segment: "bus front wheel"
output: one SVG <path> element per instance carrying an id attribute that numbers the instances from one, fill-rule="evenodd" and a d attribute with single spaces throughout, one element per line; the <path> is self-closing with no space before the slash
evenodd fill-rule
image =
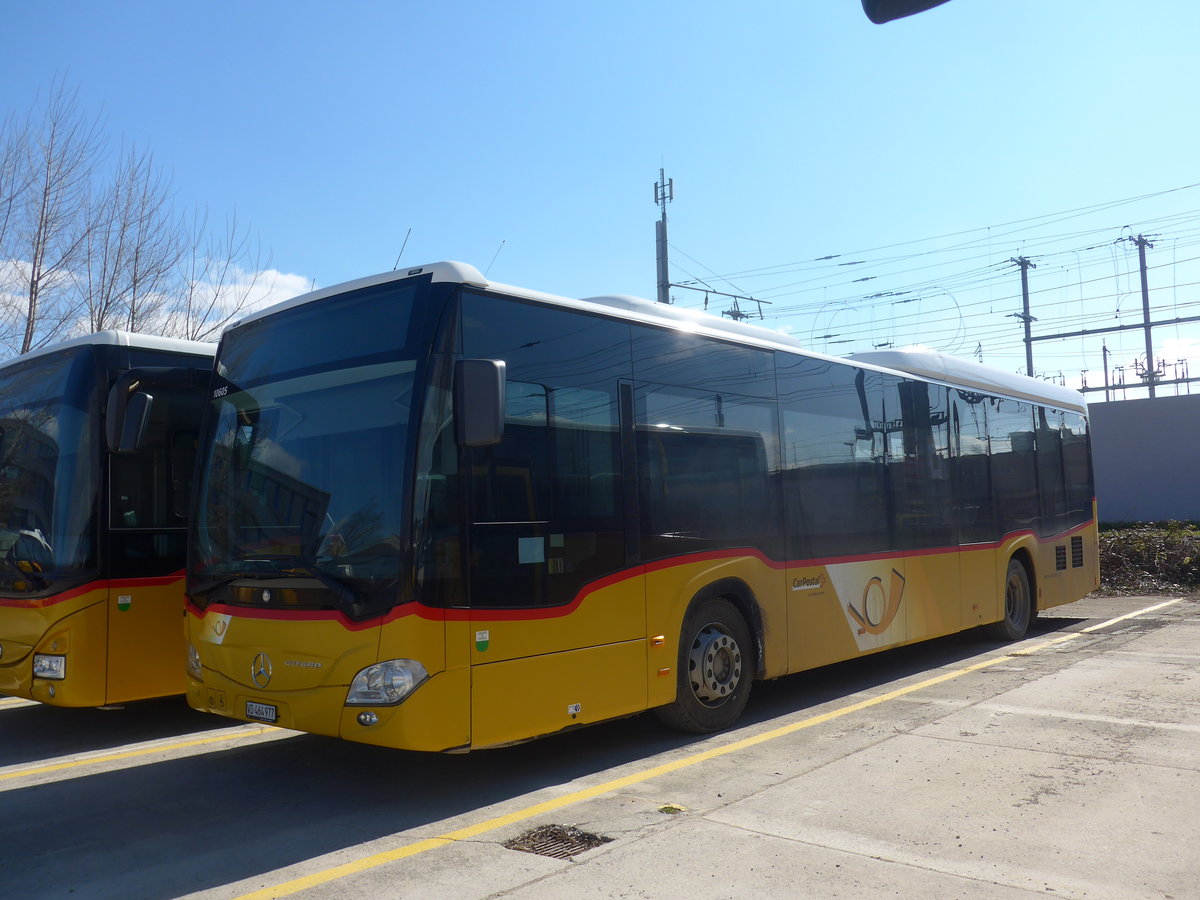
<path id="1" fill-rule="evenodd" d="M 694 733 L 710 733 L 729 727 L 739 718 L 746 705 L 753 677 L 754 665 L 751 636 L 743 615 L 726 599 L 715 597 L 694 604 L 685 617 L 682 629 L 677 668 L 677 696 L 673 703 L 655 710 L 658 718 L 670 727 Z"/>
<path id="2" fill-rule="evenodd" d="M 1004 590 L 1005 603 L 1004 618 L 987 626 L 987 631 L 990 636 L 999 640 L 1009 641 L 1018 640 L 1026 634 L 1033 617 L 1033 601 L 1028 572 L 1020 560 L 1014 557 L 1009 562 L 1006 575 Z"/>

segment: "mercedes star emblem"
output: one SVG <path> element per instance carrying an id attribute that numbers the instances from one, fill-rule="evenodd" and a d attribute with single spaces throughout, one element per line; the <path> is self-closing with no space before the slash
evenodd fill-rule
<path id="1" fill-rule="evenodd" d="M 272 667 L 271 662 L 266 653 L 260 652 L 254 658 L 251 669 L 251 674 L 253 682 L 260 688 L 266 688 L 271 679 L 272 673 Z"/>

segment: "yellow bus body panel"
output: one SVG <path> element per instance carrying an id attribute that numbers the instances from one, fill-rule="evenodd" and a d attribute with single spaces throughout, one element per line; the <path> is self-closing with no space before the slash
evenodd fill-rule
<path id="1" fill-rule="evenodd" d="M 184 607 L 184 579 L 179 576 L 169 579 L 146 579 L 135 582 L 113 582 L 108 591 L 108 703 L 115 703 L 183 693 L 185 648 L 180 632 L 180 622 Z"/>
<path id="2" fill-rule="evenodd" d="M 469 636 L 470 661 L 472 665 L 485 664 L 600 645 L 643 639 L 646 634 L 645 591 L 634 570 L 613 579 L 602 579 L 581 591 L 573 603 L 566 606 L 541 609 L 472 609 L 469 613 L 471 632 Z"/>
<path id="3" fill-rule="evenodd" d="M 786 571 L 790 597 L 788 614 L 790 671 L 799 671 L 838 662 L 884 649 L 912 644 L 1003 619 L 1005 611 L 1005 582 L 1009 560 L 1016 554 L 1024 554 L 1032 567 L 1030 585 L 1039 610 L 1076 600 L 1099 586 L 1098 545 L 1094 523 L 1069 533 L 1040 541 L 1028 533 L 1011 536 L 998 544 L 970 545 L 943 552 L 901 554 L 811 565 L 789 565 Z M 1082 565 L 1071 558 L 1072 537 L 1082 540 Z M 1062 547 L 1067 547 L 1067 569 L 1056 569 Z"/>
<path id="4" fill-rule="evenodd" d="M 219 606 L 197 614 L 192 606 L 185 617 L 185 637 L 199 653 L 204 679 L 203 684 L 188 677 L 187 700 L 194 708 L 245 719 L 247 700 L 277 707 L 279 726 L 337 737 L 341 710 L 347 687 L 357 672 L 377 661 L 379 626 L 351 630 L 328 618 L 298 620 L 258 615 Z M 264 667 L 270 678 L 254 680 L 254 672 Z"/>
<path id="5" fill-rule="evenodd" d="M 478 748 L 508 744 L 641 711 L 646 708 L 645 641 L 638 640 L 472 666 L 471 728 L 472 746 Z"/>
<path id="6" fill-rule="evenodd" d="M 378 745 L 417 750 L 460 750 L 510 744 L 670 703 L 675 699 L 680 632 L 690 600 L 718 583 L 754 602 L 752 629 L 761 642 L 761 677 L 772 678 L 953 633 L 1003 619 L 1006 567 L 1015 554 L 1026 558 L 1039 608 L 1079 598 L 1099 583 L 1096 527 L 1092 524 L 1041 541 L 1024 531 L 998 542 L 945 550 L 782 564 L 745 550 L 702 553 L 634 567 L 586 586 L 571 605 L 553 609 L 433 610 L 410 603 L 372 624 L 356 624 L 332 614 L 307 617 L 219 607 L 186 615 L 188 638 L 200 652 L 204 681 L 188 681 L 188 701 L 196 708 L 245 720 L 247 700 L 275 706 L 281 726 Z M 430 677 L 395 707 L 345 706 L 348 685 L 362 668 L 389 659 L 418 659 Z M 259 653 L 270 656 L 272 673 L 269 685 L 254 685 L 252 671 Z M 377 721 L 363 725 L 358 714 L 369 710 Z"/>
<path id="7" fill-rule="evenodd" d="M 183 609 L 183 577 L 94 582 L 58 596 L 34 601 L 0 600 L 0 639 L 4 651 L 0 659 L 0 693 L 64 707 L 91 707 L 183 693 L 184 646 L 179 636 L 179 622 Z M 33 654 L 64 654 L 66 678 L 59 680 L 32 677 Z"/>
<path id="8" fill-rule="evenodd" d="M 410 696 L 396 707 L 369 707 L 379 718 L 378 724 L 364 727 L 356 718 L 365 707 L 342 706 L 339 737 L 359 742 L 418 751 L 443 751 L 464 750 L 470 747 L 471 670 L 466 667 L 457 667 L 432 676 Z M 337 701 L 339 705 L 346 699 L 344 690 Z"/>
<path id="9" fill-rule="evenodd" d="M 469 744 L 470 675 L 467 663 L 467 622 L 442 622 L 438 610 L 421 617 L 412 606 L 402 608 L 385 626 L 377 622 L 361 626 L 332 615 L 308 620 L 260 617 L 228 606 L 199 611 L 190 606 L 185 628 L 186 638 L 200 653 L 203 681 L 187 678 L 187 702 L 196 709 L 247 720 L 246 703 L 254 702 L 276 707 L 278 726 L 361 742 L 440 752 Z M 414 658 L 424 665 L 430 678 L 398 706 L 345 706 L 348 689 L 356 674 L 377 661 Z M 265 685 L 254 683 L 255 658 L 262 652 L 270 659 L 271 677 Z M 446 670 L 447 633 L 457 634 L 461 648 L 454 668 Z M 358 714 L 367 708 L 378 716 L 378 724 L 367 727 L 357 721 Z"/>
<path id="10" fill-rule="evenodd" d="M 961 569 L 963 620 L 963 627 L 967 628 L 998 620 L 1003 615 L 1003 575 L 997 575 L 997 560 L 1003 556 L 991 545 L 965 545 L 961 552 Z"/>

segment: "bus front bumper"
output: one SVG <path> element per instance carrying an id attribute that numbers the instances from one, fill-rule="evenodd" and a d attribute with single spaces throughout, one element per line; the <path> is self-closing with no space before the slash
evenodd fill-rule
<path id="1" fill-rule="evenodd" d="M 203 682 L 189 675 L 187 685 L 188 704 L 195 709 L 249 722 L 257 722 L 294 730 L 398 749 L 439 752 L 468 749 L 470 740 L 470 673 L 467 667 L 434 674 L 401 703 L 395 706 L 346 706 L 347 685 L 333 685 L 288 692 L 268 692 L 254 691 L 212 670 L 202 670 Z"/>

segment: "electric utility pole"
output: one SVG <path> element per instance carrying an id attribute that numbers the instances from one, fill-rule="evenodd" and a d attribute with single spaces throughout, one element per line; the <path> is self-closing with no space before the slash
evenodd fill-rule
<path id="1" fill-rule="evenodd" d="M 1026 348 L 1026 374 L 1031 378 L 1034 374 L 1033 367 L 1032 346 L 1031 323 L 1037 319 L 1030 315 L 1030 309 L 1028 279 L 1028 269 L 1037 267 L 1027 258 L 1023 257 L 1011 258 L 1011 262 L 1020 266 L 1023 304 L 1023 312 L 1010 314 L 1010 316 L 1020 319 L 1024 324 L 1024 340 Z"/>
<path id="2" fill-rule="evenodd" d="M 1157 386 L 1189 384 L 1200 380 L 1186 375 L 1166 378 L 1166 359 L 1154 359 L 1152 332 L 1154 327 L 1200 322 L 1200 316 L 1189 316 L 1151 322 L 1147 271 L 1146 248 L 1155 244 L 1143 234 L 1136 237 L 1122 237 L 1117 240 L 1137 244 L 1139 255 L 1143 318 L 1142 322 L 1067 332 L 1030 336 L 1026 324 L 1026 337 L 1027 347 L 1034 341 L 1057 340 L 1130 331 L 1141 329 L 1144 333 L 1146 359 L 1144 365 L 1140 359 L 1135 361 L 1135 370 L 1147 389 L 1149 397 L 1155 397 Z M 1117 391 L 1124 391 L 1127 386 L 1124 380 L 1123 367 L 1115 367 L 1112 372 L 1119 373 L 1119 381 L 1110 381 L 1109 366 L 1110 350 L 1103 344 L 1105 383 L 1104 388 L 1082 387 L 1082 391 L 1105 390 L 1105 400 L 1113 399 Z M 1010 315 L 1023 319 L 1028 312 L 1028 296 L 1026 292 L 1026 314 L 1016 313 Z M 1013 259 L 1015 263 L 1021 264 L 1022 259 Z M 1023 266 L 1023 288 L 1025 283 Z"/>
<path id="3" fill-rule="evenodd" d="M 659 303 L 670 304 L 670 286 L 668 264 L 667 225 L 667 204 L 673 200 L 673 180 L 666 179 L 664 170 L 660 167 L 660 179 L 655 185 L 655 203 L 660 207 L 661 215 L 656 227 L 657 269 L 657 299 Z"/>
<path id="4" fill-rule="evenodd" d="M 1148 289 L 1146 248 L 1154 245 L 1140 233 L 1133 241 L 1138 246 L 1140 272 L 1146 357 L 1146 366 L 1143 374 L 1148 388 L 1148 397 L 1155 398 L 1155 381 L 1158 376 L 1158 372 L 1153 353 L 1153 348 Z"/>

